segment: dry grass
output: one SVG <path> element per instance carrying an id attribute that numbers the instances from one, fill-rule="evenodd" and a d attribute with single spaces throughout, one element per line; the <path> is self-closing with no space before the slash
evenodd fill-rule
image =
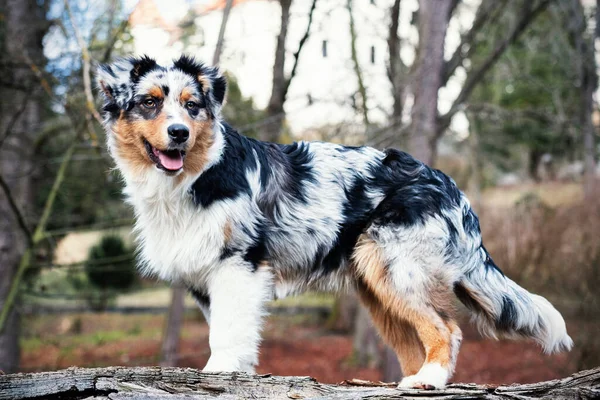
<path id="1" fill-rule="evenodd" d="M 566 194 L 559 191 L 554 194 L 547 192 L 543 198 L 533 194 L 525 195 L 510 209 L 486 208 L 480 214 L 484 240 L 496 263 L 513 279 L 534 292 L 538 292 L 553 301 L 561 311 L 565 312 L 581 322 L 575 327 L 569 327 L 575 334 L 574 339 L 577 347 L 579 368 L 591 367 L 597 364 L 600 357 L 600 339 L 597 334 L 600 330 L 600 239 L 600 195 L 587 200 L 572 196 L 571 188 L 567 186 Z M 554 203 L 550 203 L 547 199 L 553 199 Z"/>

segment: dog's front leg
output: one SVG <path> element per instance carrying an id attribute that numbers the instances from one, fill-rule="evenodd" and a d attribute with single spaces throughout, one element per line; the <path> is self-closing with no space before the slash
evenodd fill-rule
<path id="1" fill-rule="evenodd" d="M 241 261 L 237 263 L 227 263 L 218 267 L 212 275 L 209 284 L 210 310 L 210 333 L 209 340 L 211 352 L 211 356 L 204 370 L 205 372 L 228 371 L 239 371 L 253 373 L 258 361 L 258 349 L 260 342 L 263 319 L 266 313 L 265 308 L 265 303 L 272 298 L 272 291 L 273 279 L 269 269 L 263 267 L 256 269 L 251 265 Z"/>

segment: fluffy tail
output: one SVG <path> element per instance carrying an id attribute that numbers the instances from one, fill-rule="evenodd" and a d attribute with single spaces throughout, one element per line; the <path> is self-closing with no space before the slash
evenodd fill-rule
<path id="1" fill-rule="evenodd" d="M 546 353 L 551 353 L 570 350 L 574 343 L 567 333 L 565 322 L 561 315 L 548 300 L 540 296 L 530 293 L 505 276 L 495 264 L 483 246 L 480 246 L 478 254 L 473 257 L 473 264 L 455 287 L 455 292 L 461 302 L 474 313 L 474 321 L 482 333 L 493 338 L 531 338 L 540 344 Z"/>

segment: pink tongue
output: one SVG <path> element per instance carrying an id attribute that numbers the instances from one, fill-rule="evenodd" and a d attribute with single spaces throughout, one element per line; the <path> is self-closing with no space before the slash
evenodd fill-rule
<path id="1" fill-rule="evenodd" d="M 178 170 L 183 167 L 183 158 L 181 152 L 177 151 L 169 151 L 168 153 L 161 151 L 157 151 L 158 157 L 163 167 L 169 170 Z"/>

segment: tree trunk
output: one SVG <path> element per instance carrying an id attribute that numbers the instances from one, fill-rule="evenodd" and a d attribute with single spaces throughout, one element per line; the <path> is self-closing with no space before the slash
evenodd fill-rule
<path id="1" fill-rule="evenodd" d="M 347 0 L 347 4 L 346 4 L 349 16 L 349 21 L 351 56 L 353 66 L 357 81 L 358 89 L 361 99 L 361 103 L 359 106 L 363 119 L 363 123 L 368 136 L 370 124 L 368 113 L 368 107 L 367 103 L 368 99 L 367 93 L 357 53 L 356 44 L 356 38 L 357 38 L 352 7 L 353 0 Z"/>
<path id="2" fill-rule="evenodd" d="M 242 373 L 227 373 L 207 374 L 193 369 L 148 367 L 129 368 L 121 367 L 87 369 L 71 368 L 63 371 L 20 374 L 0 376 L 0 400 L 53 399 L 141 400 L 176 399 L 290 399 L 427 399 L 490 399 L 499 400 L 558 399 L 591 399 L 600 397 L 600 368 L 580 372 L 563 379 L 531 384 L 497 386 L 493 385 L 453 384 L 443 390 L 398 390 L 395 385 L 352 380 L 340 385 L 322 384 L 309 377 L 280 377 L 267 375 L 249 375 Z"/>
<path id="3" fill-rule="evenodd" d="M 182 287 L 176 286 L 172 288 L 172 297 L 164 330 L 163 340 L 161 352 L 161 366 L 177 366 L 179 343 L 185 311 L 184 302 L 186 291 Z"/>
<path id="4" fill-rule="evenodd" d="M 409 143 L 409 149 L 412 155 L 425 163 L 430 164 L 434 161 L 437 150 L 437 142 L 436 138 L 438 110 L 438 93 L 442 80 L 442 74 L 444 66 L 444 44 L 452 2 L 445 0 L 420 0 L 418 13 L 419 25 L 419 47 L 416 60 L 415 77 L 413 86 L 414 102 L 411 114 L 411 125 Z"/>
<path id="5" fill-rule="evenodd" d="M 401 59 L 400 55 L 401 41 L 398 35 L 400 10 L 401 0 L 395 0 L 390 10 L 390 14 L 391 18 L 389 28 L 387 41 L 389 53 L 389 63 L 387 68 L 388 78 L 390 81 L 392 89 L 393 105 L 391 120 L 391 125 L 400 128 L 402 120 L 406 90 L 406 86 L 408 79 L 408 69 Z M 396 137 L 394 143 L 402 144 L 402 138 Z M 399 131 L 399 129 L 394 129 L 394 131 Z"/>
<path id="6" fill-rule="evenodd" d="M 373 367 L 377 367 L 381 365 L 380 342 L 380 338 L 375 327 L 374 327 L 368 310 L 360 303 L 356 314 L 353 341 L 354 354 L 356 363 L 362 367 L 368 366 Z"/>
<path id="7" fill-rule="evenodd" d="M 285 46 L 289 23 L 290 11 L 292 0 L 279 0 L 281 7 L 281 20 L 280 31 L 277 40 L 273 70 L 272 90 L 271 95 L 267 109 L 267 122 L 263 127 L 259 137 L 263 140 L 277 142 L 280 137 L 283 124 L 285 117 L 284 105 L 287 89 L 287 81 L 284 70 L 286 57 L 286 50 Z"/>
<path id="8" fill-rule="evenodd" d="M 212 64 L 215 65 L 219 64 L 220 58 L 222 51 L 224 43 L 224 38 L 227 24 L 230 12 L 233 4 L 233 0 L 227 0 L 223 13 L 222 20 L 218 37 L 213 57 L 213 61 Z"/>
<path id="9" fill-rule="evenodd" d="M 26 218 L 31 215 L 32 197 L 31 188 L 32 174 L 27 172 L 32 170 L 33 143 L 36 133 L 39 129 L 41 115 L 40 86 L 28 60 L 32 60 L 40 70 L 45 65 L 43 53 L 42 40 L 48 26 L 45 17 L 46 10 L 34 0 L 0 0 L 0 47 L 0 97 L 5 100 L 0 102 L 0 173 L 5 180 L 14 200 Z M 19 262 L 26 246 L 25 236 L 8 204 L 7 196 L 0 190 L 0 263 L 0 309 L 2 309 Z M 18 367 L 19 355 L 19 334 L 20 320 L 17 306 L 11 310 L 5 327 L 0 334 L 0 370 L 7 372 L 15 371 Z"/>
<path id="10" fill-rule="evenodd" d="M 591 199 L 596 195 L 596 128 L 593 123 L 592 118 L 594 107 L 594 93 L 598 86 L 598 79 L 594 45 L 595 41 L 600 37 L 600 0 L 597 0 L 596 4 L 595 23 L 595 30 L 591 41 L 587 42 L 583 67 L 582 98 L 582 122 L 584 149 L 584 180 L 584 190 L 586 198 Z"/>

